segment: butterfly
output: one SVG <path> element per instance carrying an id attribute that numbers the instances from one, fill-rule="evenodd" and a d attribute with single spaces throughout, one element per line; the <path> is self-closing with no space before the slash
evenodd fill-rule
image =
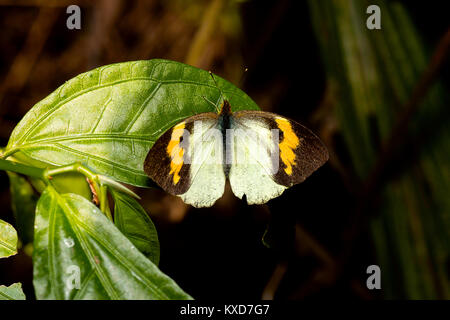
<path id="1" fill-rule="evenodd" d="M 307 128 L 294 121 L 273 113 L 260 111 L 243 111 L 233 112 L 229 100 L 223 99 L 218 112 L 206 112 L 189 117 L 178 123 L 158 138 L 147 154 L 144 164 L 144 172 L 163 189 L 168 193 L 179 196 L 186 203 L 196 207 L 210 207 L 223 195 L 227 178 L 229 181 L 234 195 L 241 199 L 245 196 L 247 204 L 262 204 L 280 195 L 288 188 L 303 181 L 328 160 L 328 150 L 319 138 Z"/>

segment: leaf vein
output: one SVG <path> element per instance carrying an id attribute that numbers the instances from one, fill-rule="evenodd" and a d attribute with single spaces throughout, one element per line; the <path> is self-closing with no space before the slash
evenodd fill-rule
<path id="1" fill-rule="evenodd" d="M 158 83 L 158 84 L 145 100 L 143 102 L 133 117 L 124 132 L 128 134 L 132 127 L 144 110 L 148 103 L 154 96 L 157 92 L 161 86 L 161 83 Z"/>
<path id="2" fill-rule="evenodd" d="M 78 217 L 74 216 L 77 221 L 79 226 L 80 226 L 93 238 L 100 244 L 108 250 L 117 260 L 121 264 L 126 268 L 136 273 L 140 277 L 136 277 L 137 280 L 139 280 L 155 293 L 155 295 L 159 295 L 160 297 L 164 297 L 167 299 L 169 298 L 161 291 L 151 282 L 144 279 L 148 278 L 143 274 L 132 264 L 127 263 L 125 259 L 120 252 L 119 252 L 113 247 L 108 243 L 103 241 L 103 239 L 99 238 L 91 228 L 87 225 Z"/>
<path id="3" fill-rule="evenodd" d="M 94 86 L 87 89 L 81 90 L 65 99 L 59 102 L 49 110 L 39 117 L 35 119 L 33 125 L 25 132 L 21 138 L 17 139 L 16 145 L 25 140 L 33 131 L 36 127 L 40 123 L 54 112 L 61 106 L 81 95 L 88 92 L 122 83 L 134 81 L 151 81 L 159 83 L 160 86 L 168 84 L 176 84 L 181 83 L 190 84 L 217 89 L 216 87 L 211 85 L 194 81 L 186 80 L 160 80 L 147 77 L 135 77 L 137 78 L 124 79 L 112 82 L 105 84 Z M 226 93 L 235 94 L 231 91 L 222 90 L 222 92 Z"/>
<path id="4" fill-rule="evenodd" d="M 59 204 L 67 210 L 63 210 L 68 213 L 67 217 L 71 223 L 72 229 L 79 240 L 80 244 L 83 248 L 85 253 L 88 258 L 91 265 L 95 271 L 96 274 L 102 284 L 110 297 L 117 300 L 120 298 L 118 294 L 115 291 L 113 286 L 108 278 L 101 268 L 97 264 L 95 259 L 95 255 L 91 247 L 81 231 L 73 220 L 73 218 L 79 221 L 76 216 L 76 214 L 72 207 L 68 204 L 66 199 L 58 196 L 61 200 Z"/>

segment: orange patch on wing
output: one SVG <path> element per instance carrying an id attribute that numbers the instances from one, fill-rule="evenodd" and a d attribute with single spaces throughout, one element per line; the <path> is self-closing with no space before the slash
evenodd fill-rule
<path id="1" fill-rule="evenodd" d="M 291 175 L 292 173 L 292 166 L 296 164 L 295 160 L 296 156 L 294 151 L 298 146 L 300 144 L 300 140 L 292 129 L 292 127 L 289 121 L 283 118 L 276 118 L 276 122 L 279 128 L 283 133 L 283 140 L 279 144 L 280 153 L 280 157 L 283 162 L 286 166 L 285 170 L 286 174 Z"/>
<path id="2" fill-rule="evenodd" d="M 182 167 L 183 163 L 183 159 L 184 151 L 182 147 L 180 147 L 180 140 L 183 134 L 185 126 L 185 122 L 181 122 L 173 128 L 171 139 L 166 149 L 167 153 L 171 159 L 170 165 L 171 169 L 169 174 L 173 174 L 173 182 L 175 186 L 178 183 L 180 179 L 179 173 Z"/>

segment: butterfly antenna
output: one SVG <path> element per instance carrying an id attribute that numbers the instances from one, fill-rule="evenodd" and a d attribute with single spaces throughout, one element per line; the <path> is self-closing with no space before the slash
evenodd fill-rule
<path id="1" fill-rule="evenodd" d="M 216 111 L 218 112 L 220 111 L 218 106 L 216 106 L 218 105 L 214 103 L 208 99 L 204 96 L 201 96 L 203 99 L 215 107 Z"/>
<path id="2" fill-rule="evenodd" d="M 209 73 L 216 87 L 220 92 L 220 94 L 219 101 L 224 98 L 224 96 L 223 92 L 218 85 L 216 81 L 212 72 L 210 70 Z"/>
<path id="3" fill-rule="evenodd" d="M 242 88 L 244 82 L 248 74 L 248 68 L 246 67 L 244 67 L 244 69 L 241 75 L 238 83 L 238 87 L 241 88 Z"/>

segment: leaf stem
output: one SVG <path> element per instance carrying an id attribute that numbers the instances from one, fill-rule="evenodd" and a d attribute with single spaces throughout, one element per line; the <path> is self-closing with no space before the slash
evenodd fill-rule
<path id="1" fill-rule="evenodd" d="M 40 168 L 19 163 L 4 159 L 0 159 L 0 170 L 10 171 L 43 180 L 47 185 L 51 185 L 52 176 L 70 172 L 78 172 L 84 175 L 91 183 L 94 190 L 91 191 L 99 195 L 100 209 L 112 222 L 113 220 L 110 208 L 108 203 L 107 190 L 108 186 L 113 188 L 139 199 L 139 197 L 132 191 L 114 180 L 102 175 L 97 174 L 89 169 L 89 168 L 78 162 L 69 165 L 53 168 Z"/>
<path id="2" fill-rule="evenodd" d="M 50 180 L 53 175 L 69 172 L 78 172 L 82 174 L 90 181 L 95 192 L 99 198 L 99 203 L 100 209 L 112 222 L 113 219 L 109 205 L 107 196 L 108 186 L 115 188 L 132 196 L 139 198 L 135 193 L 130 190 L 119 183 L 105 176 L 96 173 L 92 171 L 87 167 L 78 162 L 73 164 L 57 168 L 47 169 L 45 173 L 45 179 Z"/>
<path id="3" fill-rule="evenodd" d="M 84 175 L 89 179 L 93 181 L 97 181 L 97 175 L 93 172 L 81 164 L 81 163 L 77 162 L 70 165 L 54 168 L 50 169 L 46 169 L 45 176 L 47 179 L 52 177 L 53 175 L 57 175 L 62 173 L 73 172 L 78 172 Z"/>
<path id="4" fill-rule="evenodd" d="M 51 168 L 46 169 L 44 174 L 44 178 L 48 183 L 54 175 L 71 172 L 78 172 L 84 175 L 88 180 L 92 182 L 92 186 L 96 194 L 100 196 L 100 206 L 103 207 L 103 202 L 101 196 L 101 189 L 99 186 L 99 180 L 98 175 L 86 167 L 81 164 L 80 161 L 72 164 L 60 167 L 55 168 Z M 102 185 L 100 182 L 100 186 Z"/>
<path id="5" fill-rule="evenodd" d="M 109 220 L 113 221 L 113 219 L 109 206 L 107 194 L 107 186 L 105 185 L 101 185 L 100 188 L 100 198 L 99 196 L 100 202 L 100 210 L 106 215 Z"/>

